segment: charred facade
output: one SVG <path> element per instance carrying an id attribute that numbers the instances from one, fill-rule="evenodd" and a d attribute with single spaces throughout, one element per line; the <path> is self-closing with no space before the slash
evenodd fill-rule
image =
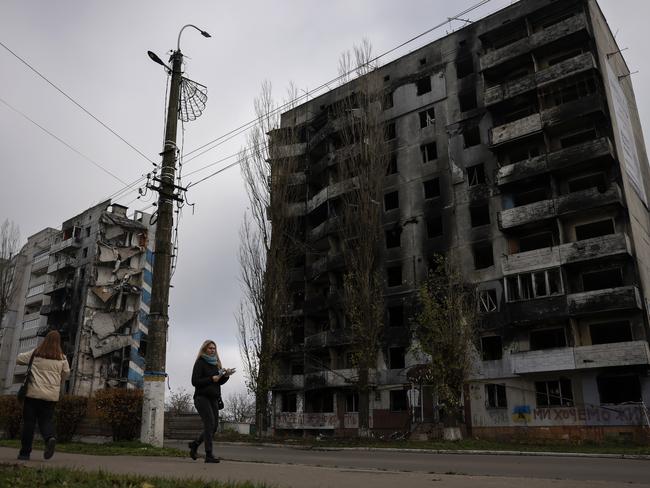
<path id="1" fill-rule="evenodd" d="M 648 333 L 649 263 L 648 162 L 628 69 L 595 0 L 523 0 L 377 69 L 385 85 L 381 110 L 390 152 L 384 180 L 383 209 L 385 302 L 382 349 L 372 374 L 371 426 L 374 431 L 414 430 L 415 424 L 436 422 L 435 392 L 411 383 L 407 371 L 417 364 L 409 328 L 413 294 L 426 277 L 433 254 L 452 252 L 460 261 L 464 279 L 477 285 L 480 322 L 476 364 L 465 394 L 466 427 L 479 436 L 543 435 L 597 438 L 608 434 L 638 436 L 648 422 L 646 404 L 650 399 Z M 297 191 L 291 214 L 300 224 L 304 252 L 290 272 L 293 325 L 291 344 L 276 353 L 273 415 L 275 431 L 355 433 L 358 417 L 354 387 L 356 372 L 349 359 L 350 339 L 341 298 L 345 268 L 341 230 L 342 198 L 351 182 L 340 179 L 338 167 L 352 148 L 341 146 L 336 106 L 351 88 L 344 85 L 283 114 L 281 127 L 297 129 L 301 141 L 283 149 L 305 162 L 293 181 Z"/>

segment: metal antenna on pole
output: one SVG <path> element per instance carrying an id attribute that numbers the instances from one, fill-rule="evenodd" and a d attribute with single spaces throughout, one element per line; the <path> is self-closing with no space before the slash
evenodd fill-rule
<path id="1" fill-rule="evenodd" d="M 154 53 L 148 52 L 149 57 L 155 62 L 164 66 L 171 76 L 160 177 L 154 176 L 148 188 L 158 192 L 157 216 L 150 310 L 147 324 L 148 330 L 144 377 L 144 390 L 141 431 L 141 441 L 162 448 L 164 435 L 164 411 L 166 347 L 168 328 L 168 310 L 172 255 L 173 251 L 172 238 L 174 201 L 182 201 L 186 189 L 175 184 L 177 149 L 176 145 L 178 120 L 194 120 L 201 115 L 207 100 L 207 88 L 182 76 L 182 68 L 183 56 L 180 50 L 180 37 L 185 27 L 192 27 L 200 31 L 205 38 L 211 36 L 194 25 L 185 25 L 179 33 L 177 48 L 170 57 L 171 67 L 162 62 Z"/>

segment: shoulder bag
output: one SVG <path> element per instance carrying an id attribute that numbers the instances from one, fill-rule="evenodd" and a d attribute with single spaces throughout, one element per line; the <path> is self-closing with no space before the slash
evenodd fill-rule
<path id="1" fill-rule="evenodd" d="M 33 360 L 34 360 L 35 352 L 31 355 L 26 373 L 25 378 L 17 393 L 17 398 L 19 402 L 23 402 L 26 396 L 27 388 L 31 378 L 31 372 Z"/>

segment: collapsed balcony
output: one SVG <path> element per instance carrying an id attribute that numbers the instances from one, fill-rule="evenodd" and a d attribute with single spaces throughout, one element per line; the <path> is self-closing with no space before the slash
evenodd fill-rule
<path id="1" fill-rule="evenodd" d="M 590 30 L 585 16 L 582 12 L 568 18 L 498 49 L 493 50 L 481 56 L 479 60 L 481 70 L 484 71 L 492 69 L 503 63 L 511 61 L 530 52 L 547 46 L 569 36 L 575 37 L 582 36 L 584 39 L 590 35 Z"/>
<path id="2" fill-rule="evenodd" d="M 593 69 L 597 68 L 596 62 L 592 53 L 583 53 L 554 65 L 523 77 L 494 86 L 485 89 L 484 96 L 485 107 L 489 107 L 527 92 L 574 75 Z"/>
<path id="3" fill-rule="evenodd" d="M 647 341 L 631 341 L 617 343 L 547 349 L 512 353 L 509 358 L 513 374 L 520 374 L 537 373 L 622 366 L 646 365 L 650 364 L 650 352 Z"/>
<path id="4" fill-rule="evenodd" d="M 614 158 L 614 150 L 611 140 L 606 137 L 599 138 L 521 161 L 500 167 L 497 173 L 496 182 L 497 186 L 503 186 L 546 173 L 564 170 L 582 163 L 603 158 Z"/>
<path id="5" fill-rule="evenodd" d="M 591 260 L 611 257 L 624 254 L 631 255 L 631 244 L 627 234 L 610 234 L 589 239 L 523 252 L 502 256 L 501 261 L 504 275 L 519 273 Z"/>
<path id="6" fill-rule="evenodd" d="M 598 188 L 594 188 L 562 195 L 554 199 L 544 200 L 501 211 L 498 215 L 498 223 L 501 230 L 512 229 L 536 222 L 550 219 L 591 208 L 596 208 L 614 204 L 622 204 L 622 194 L 618 185 L 614 183 L 603 193 Z"/>

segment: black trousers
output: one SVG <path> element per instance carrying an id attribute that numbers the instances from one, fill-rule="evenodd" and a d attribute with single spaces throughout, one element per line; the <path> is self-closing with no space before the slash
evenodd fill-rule
<path id="1" fill-rule="evenodd" d="M 32 448 L 35 426 L 37 421 L 42 438 L 46 441 L 55 435 L 53 420 L 54 409 L 57 402 L 37 399 L 26 397 L 23 406 L 23 429 L 22 433 L 20 455 L 30 455 Z"/>
<path id="2" fill-rule="evenodd" d="M 201 418 L 203 425 L 203 431 L 194 442 L 197 446 L 204 442 L 205 444 L 204 449 L 207 456 L 211 456 L 213 451 L 212 446 L 213 435 L 217 430 L 219 418 L 219 412 L 217 403 L 219 399 L 203 396 L 194 396 L 194 404 Z"/>

